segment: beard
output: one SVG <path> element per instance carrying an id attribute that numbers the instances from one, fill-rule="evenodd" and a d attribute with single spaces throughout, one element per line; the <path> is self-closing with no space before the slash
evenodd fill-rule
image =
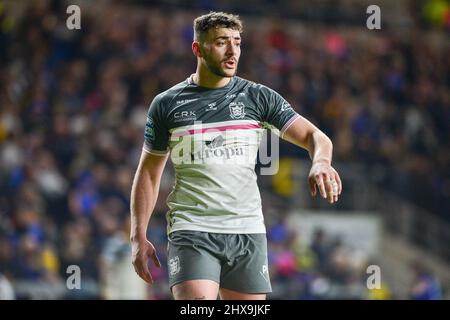
<path id="1" fill-rule="evenodd" d="M 222 77 L 226 77 L 230 78 L 236 75 L 237 71 L 237 62 L 235 68 L 231 70 L 224 70 L 221 66 L 222 62 L 216 63 L 215 61 L 211 61 L 211 59 L 206 59 L 205 57 L 205 64 L 209 71 L 215 75 Z"/>

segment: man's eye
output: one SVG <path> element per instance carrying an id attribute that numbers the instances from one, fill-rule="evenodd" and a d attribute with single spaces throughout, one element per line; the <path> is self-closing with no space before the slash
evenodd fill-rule
<path id="1" fill-rule="evenodd" d="M 240 47 L 241 45 L 241 43 L 235 43 L 235 45 Z"/>
<path id="2" fill-rule="evenodd" d="M 224 45 L 226 43 L 224 42 L 219 42 L 216 44 L 220 45 Z"/>

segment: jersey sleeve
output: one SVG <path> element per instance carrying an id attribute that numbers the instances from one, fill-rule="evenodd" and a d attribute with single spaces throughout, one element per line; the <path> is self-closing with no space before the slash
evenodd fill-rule
<path id="1" fill-rule="evenodd" d="M 280 94 L 264 85 L 260 85 L 258 92 L 258 102 L 261 114 L 262 119 L 266 126 L 272 129 L 274 128 L 278 129 L 281 137 L 283 136 L 285 132 L 289 127 L 299 116 L 299 115 L 291 106 Z"/>
<path id="2" fill-rule="evenodd" d="M 157 95 L 153 100 L 149 108 L 145 127 L 144 138 L 144 144 L 143 149 L 147 152 L 153 154 L 160 155 L 164 155 L 169 152 L 168 145 L 169 134 L 165 116 L 164 115 L 164 107 L 161 95 Z"/>

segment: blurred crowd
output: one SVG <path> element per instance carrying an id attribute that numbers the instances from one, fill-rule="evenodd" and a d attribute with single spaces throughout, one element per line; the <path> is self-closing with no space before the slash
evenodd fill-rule
<path id="1" fill-rule="evenodd" d="M 164 12 L 156 8 L 88 3 L 82 10 L 82 30 L 67 30 L 65 8 L 58 2 L 31 0 L 17 19 L 12 19 L 3 5 L 0 11 L 0 273 L 16 285 L 16 295 L 21 298 L 32 298 L 19 284 L 37 283 L 36 294 L 54 298 L 70 264 L 80 266 L 84 285 L 81 297 L 100 298 L 170 298 L 166 270 L 165 198 L 170 191 L 173 178 L 171 168 L 166 172 L 150 229 L 150 236 L 160 253 L 163 269 L 151 268 L 157 284 L 150 289 L 132 275 L 129 244 L 129 197 L 131 184 L 143 143 L 144 124 L 149 104 L 156 94 L 187 78 L 195 69 L 195 59 L 191 52 L 192 22 L 200 11 L 180 11 Z M 335 161 L 359 162 L 366 164 L 368 172 L 375 166 L 382 167 L 385 173 L 379 182 L 386 188 L 449 220 L 450 204 L 450 151 L 448 147 L 450 119 L 450 55 L 448 38 L 418 30 L 403 34 L 319 25 L 313 27 L 293 21 L 244 17 L 243 51 L 239 68 L 239 76 L 267 85 L 278 91 L 302 114 L 326 132 L 334 141 Z M 334 298 L 331 286 L 349 284 L 348 297 L 367 297 L 362 289 L 361 270 L 365 271 L 365 260 L 349 271 L 341 265 L 342 249 L 338 241 L 325 247 L 320 243 L 326 235 L 318 231 L 310 246 L 299 245 L 295 235 L 275 223 L 268 224 L 274 288 L 281 288 L 275 298 Z M 283 143 L 282 155 L 305 157 L 304 152 Z M 80 292 L 63 290 L 65 298 L 77 298 Z M 42 292 L 45 286 L 55 289 Z"/>
<path id="2" fill-rule="evenodd" d="M 371 262 L 368 254 L 351 246 L 343 241 L 341 235 L 332 235 L 320 228 L 315 230 L 309 242 L 305 242 L 300 236 L 298 230 L 290 228 L 283 218 L 272 224 L 268 231 L 269 249 L 269 262 L 271 278 L 274 285 L 273 292 L 270 296 L 271 299 L 299 299 L 303 300 L 332 299 L 390 299 L 394 298 L 387 283 L 379 283 L 376 288 L 369 289 L 367 285 L 367 268 Z"/>

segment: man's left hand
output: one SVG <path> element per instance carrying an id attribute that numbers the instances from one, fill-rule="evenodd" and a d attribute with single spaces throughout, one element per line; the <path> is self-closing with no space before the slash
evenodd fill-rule
<path id="1" fill-rule="evenodd" d="M 342 191 L 342 183 L 338 173 L 331 165 L 325 162 L 317 162 L 312 165 L 309 175 L 308 180 L 311 195 L 314 196 L 317 194 L 317 187 L 319 191 L 323 198 L 326 198 L 331 204 L 338 201 L 338 197 Z"/>

